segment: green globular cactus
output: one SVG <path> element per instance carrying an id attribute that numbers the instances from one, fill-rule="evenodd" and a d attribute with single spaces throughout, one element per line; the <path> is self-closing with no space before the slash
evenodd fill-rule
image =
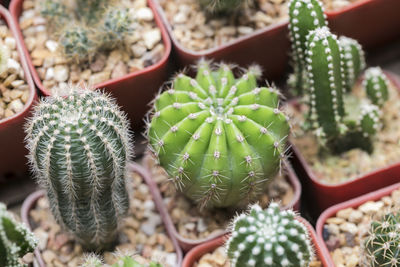
<path id="1" fill-rule="evenodd" d="M 304 72 L 305 68 L 305 62 L 307 47 L 307 36 L 311 30 L 314 30 L 320 27 L 327 26 L 326 16 L 323 12 L 323 8 L 321 2 L 318 0 L 291 0 L 289 3 L 289 31 L 290 35 L 294 68 L 294 74 L 291 75 L 290 80 L 291 87 L 295 90 L 297 95 L 301 96 L 304 92 L 302 91 L 307 89 L 305 76 Z"/>
<path id="2" fill-rule="evenodd" d="M 364 262 L 366 266 L 375 267 L 381 267 L 386 266 L 391 267 L 400 266 L 400 217 L 399 213 L 389 213 L 384 216 L 380 220 L 374 221 L 371 223 L 367 238 L 364 240 L 363 249 Z"/>
<path id="3" fill-rule="evenodd" d="M 97 48 L 97 44 L 95 42 L 92 37 L 93 33 L 89 28 L 82 26 L 77 25 L 70 27 L 66 27 L 62 32 L 59 40 L 61 51 L 66 58 L 73 61 L 79 62 L 86 61 L 92 58 L 96 52 Z"/>
<path id="4" fill-rule="evenodd" d="M 37 245 L 37 241 L 32 233 L 23 225 L 15 220 L 11 214 L 12 213 L 7 212 L 6 207 L 3 203 L 0 203 L 0 266 L 5 267 L 25 267 L 29 265 L 23 264 L 20 260 L 24 255 L 33 251 Z"/>
<path id="5" fill-rule="evenodd" d="M 252 206 L 250 210 L 249 214 L 241 214 L 233 221 L 232 230 L 232 234 L 226 244 L 228 256 L 232 267 L 240 267 L 263 266 L 268 267 L 285 266 L 308 267 L 314 254 L 307 227 L 295 218 L 295 213 L 291 210 L 281 211 L 277 203 L 271 203 L 267 210 L 262 210 L 258 204 Z"/>
<path id="6" fill-rule="evenodd" d="M 111 0 L 77 0 L 76 3 L 76 13 L 79 19 L 88 25 L 96 25 L 102 18 L 107 7 L 115 1 Z"/>
<path id="7" fill-rule="evenodd" d="M 360 44 L 356 40 L 343 36 L 339 37 L 339 45 L 341 46 L 342 58 L 344 62 L 344 66 L 343 64 L 344 69 L 346 86 L 346 91 L 349 92 L 353 87 L 358 77 L 365 68 L 365 56 L 362 48 Z"/>
<path id="8" fill-rule="evenodd" d="M 217 14 L 225 14 L 234 12 L 239 10 L 239 8 L 251 2 L 256 2 L 253 0 L 198 0 L 203 9 L 210 13 Z"/>
<path id="9" fill-rule="evenodd" d="M 42 16 L 47 19 L 49 27 L 55 28 L 58 26 L 62 25 L 70 19 L 69 13 L 66 6 L 64 5 L 63 1 L 51 0 L 44 0 L 41 4 L 41 9 L 40 11 Z"/>
<path id="10" fill-rule="evenodd" d="M 205 61 L 201 61 L 197 68 L 197 75 L 195 79 L 180 73 L 173 81 L 173 88 L 164 92 L 155 99 L 153 116 L 148 129 L 148 134 L 150 145 L 160 162 L 178 188 L 188 197 L 204 206 L 227 207 L 237 205 L 242 201 L 247 202 L 257 197 L 266 185 L 276 174 L 284 157 L 289 129 L 288 118 L 279 108 L 279 93 L 274 87 L 257 87 L 257 80 L 260 76 L 259 67 L 250 67 L 241 78 L 236 78 L 231 68 L 224 63 L 217 69 Z"/>
<path id="11" fill-rule="evenodd" d="M 128 11 L 128 9 L 120 9 L 110 8 L 105 14 L 104 19 L 100 32 L 99 38 L 102 38 L 103 47 L 110 49 L 123 43 L 129 34 L 132 33 L 132 20 Z"/>
<path id="12" fill-rule="evenodd" d="M 6 71 L 8 67 L 8 61 L 10 57 L 10 51 L 8 47 L 4 45 L 0 44 L 0 74 Z"/>
<path id="13" fill-rule="evenodd" d="M 52 213 L 59 224 L 74 235 L 77 240 L 83 245 L 85 249 L 97 251 L 110 247 L 116 237 L 119 219 L 126 214 L 129 207 L 129 199 L 125 184 L 125 179 L 127 172 L 126 167 L 132 153 L 131 140 L 127 119 L 112 99 L 103 93 L 77 87 L 71 87 L 69 96 L 64 97 L 58 96 L 44 98 L 35 108 L 32 117 L 26 126 L 26 139 L 30 162 L 39 184 L 46 190 Z"/>
<path id="14" fill-rule="evenodd" d="M 372 103 L 379 106 L 383 106 L 386 101 L 388 100 L 389 96 L 389 84 L 388 80 L 386 76 L 383 72 L 381 68 L 377 67 L 373 67 L 366 70 L 365 75 L 363 82 L 363 86 L 369 99 L 370 99 Z"/>

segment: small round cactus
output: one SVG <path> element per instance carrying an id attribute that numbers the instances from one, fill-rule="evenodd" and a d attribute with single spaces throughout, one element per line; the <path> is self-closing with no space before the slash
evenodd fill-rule
<path id="1" fill-rule="evenodd" d="M 197 65 L 197 75 L 195 79 L 180 73 L 173 81 L 173 87 L 157 97 L 154 104 L 154 114 L 149 124 L 148 135 L 151 148 L 178 188 L 188 197 L 197 202 L 203 207 L 207 205 L 221 207 L 234 206 L 255 199 L 276 174 L 280 168 L 281 161 L 284 157 L 289 129 L 288 118 L 279 108 L 279 91 L 272 87 L 257 87 L 257 78 L 261 75 L 258 67 L 250 67 L 241 78 L 235 78 L 233 71 L 228 65 L 222 63 L 218 69 L 203 60 Z"/>
<path id="2" fill-rule="evenodd" d="M 132 20 L 129 13 L 127 9 L 120 9 L 110 8 L 105 14 L 101 29 L 99 38 L 102 38 L 102 42 L 104 47 L 108 48 L 112 48 L 121 44 L 132 31 L 132 26 L 131 28 Z"/>
<path id="3" fill-rule="evenodd" d="M 65 28 L 60 35 L 59 41 L 62 49 L 61 53 L 62 52 L 67 59 L 72 60 L 78 62 L 86 61 L 90 59 L 94 56 L 95 52 L 96 52 L 97 46 L 94 42 L 91 37 L 92 33 L 91 29 L 82 26 L 76 25 L 74 26 Z"/>
<path id="4" fill-rule="evenodd" d="M 131 140 L 128 122 L 124 115 L 112 99 L 99 91 L 84 90 L 78 87 L 72 87 L 70 95 L 66 97 L 56 96 L 44 98 L 34 109 L 33 116 L 26 126 L 26 138 L 30 162 L 38 182 L 47 192 L 51 210 L 55 218 L 60 225 L 74 234 L 76 238 L 86 249 L 98 251 L 111 245 L 116 238 L 118 222 L 121 217 L 125 215 L 129 207 L 129 198 L 125 187 L 126 167 L 132 153 Z"/>
<path id="5" fill-rule="evenodd" d="M 22 264 L 19 259 L 23 257 L 24 255 L 33 251 L 37 245 L 37 241 L 32 233 L 23 225 L 15 220 L 11 214 L 12 213 L 7 212 L 6 207 L 3 203 L 0 203 L 0 266 L 7 267 L 26 267 L 28 264 Z"/>
<path id="6" fill-rule="evenodd" d="M 388 100 L 389 96 L 389 83 L 387 78 L 380 67 L 373 67 L 366 70 L 364 79 L 363 83 L 363 87 L 364 87 L 368 97 L 372 103 L 379 106 L 383 106 L 386 101 Z"/>
<path id="7" fill-rule="evenodd" d="M 395 267 L 400 266 L 400 213 L 388 213 L 380 219 L 371 223 L 367 238 L 365 240 L 363 246 L 363 255 L 366 266 L 375 267 L 384 267 L 382 266 Z"/>
<path id="8" fill-rule="evenodd" d="M 48 23 L 49 26 L 54 28 L 61 25 L 66 22 L 70 18 L 68 14 L 67 7 L 61 2 L 63 1 L 48 0 L 44 0 L 41 4 L 41 15 L 45 18 L 47 19 Z"/>
<path id="9" fill-rule="evenodd" d="M 307 227 L 295 218 L 296 214 L 291 210 L 281 211 L 277 203 L 272 203 L 265 211 L 257 204 L 251 206 L 249 214 L 241 214 L 233 221 L 232 230 L 232 234 L 228 241 L 226 246 L 231 265 L 234 267 L 240 267 L 263 266 L 268 267 L 285 266 L 308 267 L 314 254 Z"/>

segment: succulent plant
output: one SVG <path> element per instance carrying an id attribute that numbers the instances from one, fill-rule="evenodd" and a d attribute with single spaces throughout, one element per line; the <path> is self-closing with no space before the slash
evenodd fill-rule
<path id="1" fill-rule="evenodd" d="M 86 24 L 86 25 L 91 26 L 91 25 L 96 26 L 98 22 L 100 22 L 103 16 L 106 9 L 115 1 L 111 0 L 76 0 L 76 13 L 79 19 Z"/>
<path id="2" fill-rule="evenodd" d="M 12 213 L 7 212 L 6 207 L 3 203 L 0 203 L 0 266 L 7 267 L 24 267 L 28 264 L 22 264 L 20 260 L 24 255 L 33 251 L 37 245 L 37 241 L 32 233 L 23 225 L 15 220 L 11 214 Z"/>
<path id="3" fill-rule="evenodd" d="M 162 265 L 158 263 L 154 262 L 150 262 L 148 265 L 144 265 L 139 263 L 131 257 L 129 256 L 122 256 L 117 260 L 119 261 L 111 266 L 112 267 L 162 267 Z M 85 261 L 81 266 L 82 267 L 103 267 L 108 266 L 103 264 L 101 260 L 95 255 L 89 255 Z"/>
<path id="4" fill-rule="evenodd" d="M 70 18 L 69 13 L 67 9 L 67 7 L 62 0 L 56 1 L 58 0 L 44 0 L 41 4 L 41 15 L 48 20 L 48 24 L 52 27 L 56 27 L 61 25 L 66 22 Z"/>
<path id="5" fill-rule="evenodd" d="M 400 266 L 400 213 L 388 213 L 380 219 L 371 223 L 367 238 L 364 240 L 363 249 L 363 254 L 366 266 L 375 267 L 381 267 L 386 266 L 391 267 Z"/>
<path id="6" fill-rule="evenodd" d="M 242 201 L 246 202 L 255 198 L 279 171 L 281 161 L 284 157 L 289 129 L 288 118 L 279 108 L 279 91 L 271 86 L 257 88 L 257 80 L 260 76 L 260 68 L 252 66 L 239 78 L 235 78 L 232 67 L 222 63 L 218 68 L 204 60 L 198 63 L 196 79 L 180 73 L 173 81 L 173 87 L 157 97 L 154 103 L 154 114 L 149 124 L 148 135 L 151 148 L 178 188 L 188 197 L 204 206 L 227 207 L 237 205 Z"/>
<path id="7" fill-rule="evenodd" d="M 356 40 L 343 36 L 339 37 L 339 44 L 341 48 L 341 54 L 342 52 L 341 58 L 344 62 L 343 67 L 345 76 L 346 88 L 346 92 L 350 92 L 353 87 L 355 83 L 357 78 L 365 68 L 365 56 L 361 46 Z"/>
<path id="8" fill-rule="evenodd" d="M 210 13 L 217 14 L 224 14 L 231 13 L 238 10 L 245 5 L 250 3 L 250 2 L 254 3 L 256 1 L 252 0 L 198 0 L 203 9 Z"/>
<path id="9" fill-rule="evenodd" d="M 234 219 L 232 227 L 232 234 L 226 244 L 228 255 L 230 262 L 233 267 L 258 266 L 272 267 L 279 266 L 287 266 L 308 267 L 314 254 L 307 227 L 295 218 L 296 214 L 291 210 L 281 211 L 277 203 L 272 202 L 265 211 L 257 204 L 251 206 L 249 213 L 240 215 Z"/>
<path id="10" fill-rule="evenodd" d="M 45 98 L 35 107 L 32 117 L 26 126 L 26 139 L 30 163 L 40 185 L 46 190 L 52 213 L 59 224 L 73 234 L 80 243 L 88 250 L 100 250 L 112 244 L 116 237 L 118 222 L 121 217 L 126 214 L 129 207 L 129 198 L 125 187 L 126 167 L 132 153 L 131 140 L 128 122 L 124 115 L 112 99 L 99 91 L 84 90 L 78 87 L 71 87 L 69 97 L 54 96 Z"/>
<path id="11" fill-rule="evenodd" d="M 323 8 L 321 2 L 318 0 L 291 0 L 289 3 L 289 30 L 291 42 L 294 72 L 290 78 L 290 83 L 298 95 L 303 95 L 303 90 L 306 90 L 307 86 L 305 85 L 306 81 L 304 72 L 305 68 L 305 62 L 307 47 L 307 36 L 311 30 L 314 30 L 320 27 L 327 26 L 326 16 L 323 12 Z"/>
<path id="12" fill-rule="evenodd" d="M 97 50 L 97 45 L 94 41 L 92 37 L 94 33 L 88 28 L 80 25 L 76 25 L 71 27 L 66 27 L 62 32 L 60 36 L 59 42 L 61 46 L 62 52 L 66 58 L 78 62 L 86 61 L 94 56 Z"/>
<path id="13" fill-rule="evenodd" d="M 103 47 L 108 48 L 112 48 L 121 44 L 133 30 L 131 24 L 132 24 L 132 20 L 128 11 L 128 9 L 121 9 L 111 8 L 106 11 L 102 25 L 99 38 L 102 38 Z"/>
<path id="14" fill-rule="evenodd" d="M 389 83 L 387 78 L 380 67 L 373 67 L 368 69 L 367 69 L 365 73 L 365 77 L 363 81 L 363 86 L 365 89 L 368 97 L 372 103 L 379 106 L 383 106 L 386 101 L 388 100 L 389 96 Z"/>
<path id="15" fill-rule="evenodd" d="M 8 61 L 10 57 L 10 51 L 7 46 L 0 44 L 0 74 L 1 74 L 7 70 L 8 66 Z"/>

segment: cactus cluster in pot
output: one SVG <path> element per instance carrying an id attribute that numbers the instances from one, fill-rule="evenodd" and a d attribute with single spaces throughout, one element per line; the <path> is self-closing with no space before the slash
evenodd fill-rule
<path id="1" fill-rule="evenodd" d="M 30 162 L 37 181 L 46 191 L 52 213 L 59 224 L 75 236 L 85 249 L 98 251 L 111 247 L 116 239 L 120 219 L 127 213 L 129 206 L 129 198 L 126 188 L 127 162 L 130 160 L 132 153 L 131 136 L 128 122 L 125 115 L 110 97 L 98 91 L 84 90 L 78 87 L 71 87 L 69 96 L 53 96 L 45 98 L 34 108 L 33 115 L 26 125 L 26 139 Z"/>
<path id="2" fill-rule="evenodd" d="M 247 203 L 256 199 L 278 172 L 285 157 L 286 145 L 290 127 L 287 116 L 280 110 L 279 103 L 280 93 L 274 86 L 268 85 L 260 87 L 256 83 L 261 73 L 256 65 L 242 71 L 241 76 L 236 77 L 234 71 L 241 71 L 227 64 L 216 64 L 203 60 L 196 65 L 197 73 L 195 79 L 180 72 L 173 80 L 171 88 L 158 95 L 154 101 L 154 109 L 148 125 L 148 139 L 152 150 L 179 190 L 202 207 L 232 207 Z"/>
<path id="3" fill-rule="evenodd" d="M 373 150 L 372 142 L 375 134 L 382 128 L 381 117 L 381 109 L 388 97 L 388 81 L 384 73 L 377 67 L 366 70 L 363 85 L 366 97 L 358 98 L 351 92 L 365 66 L 364 52 L 358 42 L 350 38 L 344 37 L 339 38 L 328 29 L 322 10 L 322 4 L 317 0 L 292 0 L 289 5 L 290 15 L 290 29 L 294 60 L 294 74 L 290 77 L 291 86 L 296 89 L 299 95 L 303 95 L 306 103 L 309 107 L 309 114 L 307 115 L 308 129 L 313 131 L 322 145 L 333 153 L 339 153 L 354 148 L 360 148 L 369 152 Z"/>
<path id="4" fill-rule="evenodd" d="M 120 7 L 120 1 L 90 0 L 69 1 L 61 0 L 44 0 L 41 4 L 41 15 L 48 20 L 50 33 L 59 40 L 60 48 L 60 52 L 64 55 L 66 59 L 81 63 L 92 59 L 99 51 L 112 49 L 118 46 L 123 46 L 125 41 L 134 30 L 134 20 L 128 9 Z"/>

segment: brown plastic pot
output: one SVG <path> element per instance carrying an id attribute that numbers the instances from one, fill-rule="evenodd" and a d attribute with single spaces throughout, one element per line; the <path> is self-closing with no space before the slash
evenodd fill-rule
<path id="1" fill-rule="evenodd" d="M 130 163 L 128 167 L 131 172 L 134 172 L 141 176 L 150 189 L 156 207 L 162 218 L 164 225 L 169 236 L 173 244 L 177 257 L 176 266 L 181 266 L 183 255 L 182 251 L 177 241 L 174 237 L 172 233 L 171 222 L 167 220 L 169 217 L 165 206 L 159 204 L 162 199 L 159 193 L 156 185 L 154 181 L 153 182 L 147 174 L 146 176 L 147 171 L 143 167 L 136 163 Z M 31 221 L 29 216 L 30 212 L 35 206 L 38 200 L 45 195 L 45 191 L 36 191 L 27 197 L 22 206 L 21 211 L 21 217 L 23 222 L 27 225 L 30 230 L 32 230 L 31 225 Z M 37 262 L 40 267 L 47 267 L 38 248 L 36 248 L 34 252 L 36 262 Z"/>
<path id="2" fill-rule="evenodd" d="M 333 205 L 353 198 L 392 184 L 396 183 L 400 181 L 400 161 L 385 167 L 381 168 L 360 176 L 352 180 L 333 185 L 322 183 L 305 159 L 299 149 L 294 145 L 292 145 L 293 155 L 291 159 L 294 168 L 299 176 L 307 192 L 307 197 L 313 202 L 313 211 L 319 214 L 324 210 Z M 386 74 L 391 81 L 398 89 L 400 92 L 400 78 L 393 74 L 386 72 Z"/>
<path id="3" fill-rule="evenodd" d="M 128 116 L 131 121 L 132 125 L 135 129 L 139 129 L 143 124 L 143 116 L 147 113 L 148 109 L 147 103 L 151 101 L 160 87 L 169 77 L 169 69 L 168 60 L 171 50 L 171 42 L 167 32 L 158 14 L 155 9 L 153 0 L 147 0 L 149 7 L 153 10 L 155 21 L 161 32 L 164 46 L 164 55 L 160 61 L 142 70 L 130 73 L 122 77 L 110 80 L 93 86 L 96 88 L 104 89 L 112 95 L 128 114 Z M 46 96 L 51 94 L 49 90 L 44 87 L 34 66 L 31 58 L 24 41 L 22 41 L 22 47 L 34 80 L 41 93 Z M 22 12 L 22 7 L 24 0 L 12 0 L 10 7 L 10 11 L 15 22 L 18 27 L 18 34 L 21 40 L 24 40 L 19 24 L 19 18 Z"/>
<path id="4" fill-rule="evenodd" d="M 167 29 L 173 44 L 173 55 L 180 69 L 194 62 L 203 57 L 237 63 L 241 66 L 247 66 L 253 63 L 263 66 L 265 77 L 269 79 L 276 79 L 281 78 L 289 61 L 290 42 L 288 28 L 288 20 L 271 25 L 247 35 L 217 47 L 201 51 L 193 51 L 184 47 L 175 37 L 173 33 L 172 27 L 167 18 L 165 13 L 157 0 L 155 0 L 157 10 Z M 330 11 L 326 12 L 330 27 L 334 32 L 356 38 L 366 48 L 373 48 L 392 40 L 400 36 L 400 17 L 398 13 L 400 9 L 400 0 L 360 0 L 337 11 Z"/>
<path id="5" fill-rule="evenodd" d="M 324 241 L 323 235 L 323 231 L 325 223 L 329 218 L 335 216 L 338 211 L 348 208 L 352 208 L 356 209 L 361 205 L 369 201 L 375 201 L 380 199 L 391 194 L 395 190 L 400 188 L 400 183 L 395 184 L 370 193 L 364 195 L 333 206 L 323 212 L 320 216 L 317 222 L 316 229 L 318 238 L 322 241 L 321 246 L 324 252 L 327 256 L 327 262 L 332 266 L 334 266 L 334 263 L 331 257 L 328 249 Z"/>
<path id="6" fill-rule="evenodd" d="M 228 237 L 229 236 L 225 235 L 202 244 L 194 248 L 187 253 L 183 261 L 182 267 L 191 267 L 204 255 L 213 251 L 219 247 L 224 245 Z M 314 230 L 310 223 L 301 217 L 296 218 L 303 223 L 308 228 L 316 254 L 317 258 L 321 261 L 323 267 L 333 267 L 333 265 L 329 264 L 326 259 L 326 255 L 322 247 L 323 245 L 320 238 L 316 235 Z"/>
<path id="7" fill-rule="evenodd" d="M 6 23 L 15 39 L 16 39 L 17 51 L 19 55 L 21 67 L 23 68 L 25 79 L 29 87 L 30 95 L 28 100 L 25 104 L 24 108 L 21 112 L 3 120 L 0 120 L 0 146 L 2 153 L 0 153 L 0 175 L 16 174 L 18 175 L 27 170 L 27 161 L 25 156 L 27 152 L 24 145 L 24 133 L 23 126 L 35 100 L 37 100 L 37 93 L 22 48 L 21 41 L 18 36 L 16 28 L 10 14 L 4 7 L 0 5 L 0 16 Z"/>
<path id="8" fill-rule="evenodd" d="M 170 216 L 162 198 L 161 199 L 158 205 L 162 205 L 166 211 L 166 216 L 169 223 L 168 223 L 171 228 L 171 232 L 174 237 L 178 242 L 183 251 L 186 252 L 194 247 L 207 242 L 211 240 L 224 235 L 227 234 L 227 230 L 216 231 L 209 235 L 208 237 L 199 239 L 192 239 L 186 238 L 180 235 L 173 222 Z M 300 210 L 300 198 L 302 189 L 298 178 L 289 163 L 285 162 L 284 166 L 286 177 L 288 181 L 291 185 L 294 191 L 294 195 L 293 198 L 289 204 L 283 207 L 285 209 L 293 208 L 296 212 Z M 149 159 L 143 163 L 147 172 L 144 175 L 148 176 L 148 180 L 154 180 L 151 173 Z M 158 192 L 153 193 L 161 196 L 161 194 L 158 187 L 150 187 Z M 157 202 L 157 198 L 155 201 Z"/>

